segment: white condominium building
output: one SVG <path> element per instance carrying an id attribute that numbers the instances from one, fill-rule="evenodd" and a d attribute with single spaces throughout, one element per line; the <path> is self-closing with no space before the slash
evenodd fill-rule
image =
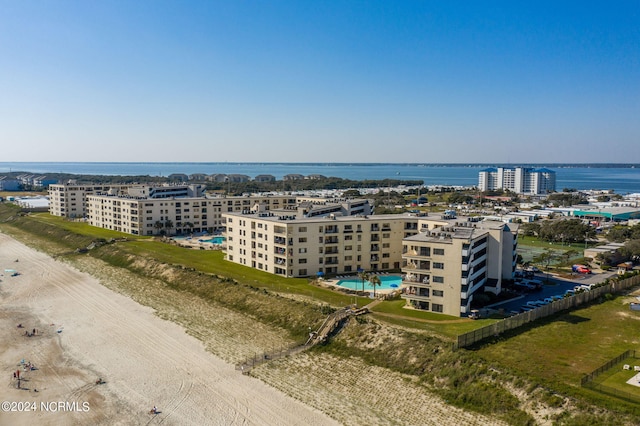
<path id="1" fill-rule="evenodd" d="M 223 213 L 226 224 L 226 240 L 227 260 L 267 272 L 288 277 L 301 277 L 314 276 L 318 273 L 330 275 L 355 273 L 359 270 L 375 271 L 380 270 L 399 269 L 402 261 L 402 239 L 417 232 L 418 216 L 406 214 L 386 215 L 369 215 L 342 216 L 336 215 L 305 217 L 300 215 L 270 212 L 254 213 Z"/>
<path id="2" fill-rule="evenodd" d="M 421 221 L 420 233 L 403 240 L 403 287 L 405 291 L 402 296 L 410 307 L 457 316 L 463 313 L 469 313 L 474 294 L 481 291 L 488 291 L 498 295 L 502 290 L 502 280 L 512 278 L 516 267 L 517 225 L 490 221 L 475 222 L 470 220 L 462 223 L 460 219 L 443 224 L 437 221 Z"/>
<path id="3" fill-rule="evenodd" d="M 202 185 L 163 185 L 159 186 L 139 185 L 132 185 L 118 188 L 108 187 L 101 188 L 93 187 L 93 191 L 75 192 L 73 197 L 79 205 L 84 206 L 84 214 L 90 225 L 136 235 L 170 235 L 221 231 L 224 227 L 221 213 L 262 212 L 280 211 L 304 217 L 312 217 L 329 214 L 348 215 L 371 213 L 372 207 L 368 200 L 325 199 L 278 195 L 226 197 L 204 196 Z M 50 213 L 61 216 L 69 209 L 59 208 L 59 204 L 50 208 Z M 71 197 L 55 197 L 57 201 Z"/>
<path id="4" fill-rule="evenodd" d="M 488 168 L 479 172 L 479 179 L 478 186 L 479 190 L 484 191 L 502 189 L 525 195 L 544 195 L 555 191 L 556 181 L 556 176 L 555 172 L 545 168 L 536 169 L 519 167 L 515 168 L 500 168 Z"/>
<path id="5" fill-rule="evenodd" d="M 132 185 L 109 185 L 79 184 L 72 182 L 61 184 L 51 184 L 48 188 L 50 202 L 49 211 L 51 215 L 72 218 L 84 218 L 87 214 L 87 195 L 98 193 L 105 193 L 110 191 L 113 193 L 120 193 Z"/>

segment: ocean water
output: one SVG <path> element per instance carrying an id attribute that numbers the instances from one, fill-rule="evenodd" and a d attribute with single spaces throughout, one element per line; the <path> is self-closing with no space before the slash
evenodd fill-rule
<path id="1" fill-rule="evenodd" d="M 21 171 L 40 174 L 53 173 L 62 173 L 92 175 L 121 175 L 166 176 L 175 173 L 183 173 L 188 175 L 196 173 L 213 174 L 217 173 L 232 174 L 243 174 L 252 177 L 262 174 L 270 174 L 279 179 L 288 174 L 320 174 L 325 176 L 356 180 L 374 180 L 391 179 L 420 180 L 426 185 L 442 185 L 473 186 L 478 184 L 478 172 L 491 165 L 429 164 L 343 163 L 227 163 L 165 162 L 161 163 L 147 162 L 128 163 L 114 162 L 105 163 L 83 162 L 0 162 L 0 173 Z M 628 165 L 622 166 L 557 165 L 559 166 L 539 164 L 533 167 L 546 167 L 556 172 L 556 187 L 559 192 L 564 188 L 613 190 L 618 194 L 640 193 L 640 165 L 634 168 Z M 517 165 L 505 165 L 505 167 L 514 167 Z"/>

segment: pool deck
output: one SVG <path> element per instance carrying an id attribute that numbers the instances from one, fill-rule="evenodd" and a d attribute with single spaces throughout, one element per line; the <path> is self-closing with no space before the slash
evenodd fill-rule
<path id="1" fill-rule="evenodd" d="M 356 290 L 343 286 L 341 286 L 337 283 L 343 280 L 359 280 L 358 275 L 346 275 L 342 276 L 338 276 L 330 278 L 326 278 L 322 280 L 322 283 L 333 287 L 336 289 L 342 290 L 357 291 L 361 292 L 362 290 L 354 289 Z M 389 288 L 383 289 L 377 286 L 375 290 L 376 294 L 382 294 L 387 295 L 401 290 L 401 287 L 395 288 Z M 365 293 L 368 292 L 373 294 L 373 287 L 365 284 Z M 380 276 L 395 276 L 395 274 L 374 274 Z"/>
<path id="2" fill-rule="evenodd" d="M 173 237 L 169 238 L 172 243 L 182 247 L 195 249 L 210 250 L 219 250 L 225 247 L 224 241 L 222 244 L 217 244 L 207 241 L 203 241 L 201 240 L 214 238 L 217 236 L 210 236 L 206 235 L 208 236 L 180 237 L 179 238 Z"/>

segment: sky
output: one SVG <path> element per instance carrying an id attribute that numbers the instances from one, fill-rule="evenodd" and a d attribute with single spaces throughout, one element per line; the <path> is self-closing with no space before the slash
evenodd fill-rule
<path id="1" fill-rule="evenodd" d="M 308 0 L 232 1 L 137 1 L 0 0 L 0 161 L 385 162 L 468 163 L 640 163 L 640 1 L 394 1 Z"/>

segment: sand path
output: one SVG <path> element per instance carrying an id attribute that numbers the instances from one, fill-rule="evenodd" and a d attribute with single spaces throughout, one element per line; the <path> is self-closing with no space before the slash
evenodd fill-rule
<path id="1" fill-rule="evenodd" d="M 205 351 L 201 342 L 185 333 L 183 328 L 155 316 L 152 310 L 104 287 L 95 279 L 26 246 L 0 233 L 0 319 L 0 375 L 0 400 L 14 402 L 14 408 L 31 412 L 0 412 L 0 424 L 101 424 L 286 425 L 318 425 L 337 424 L 334 420 L 253 378 L 241 375 L 234 367 Z M 38 370 L 26 371 L 19 364 L 22 359 L 33 363 Z M 21 390 L 11 375 L 19 367 L 22 373 Z M 21 275 L 12 278 L 4 269 L 17 269 Z M 24 336 L 25 331 L 38 328 L 38 334 L 32 337 Z M 161 414 L 149 415 L 149 409 L 156 404 Z M 101 376 L 107 383 L 99 385 L 94 383 Z M 54 405 L 55 410 L 45 411 L 42 404 L 50 408 Z M 21 322 L 26 328 L 16 328 Z M 59 402 L 67 405 L 60 409 Z"/>

